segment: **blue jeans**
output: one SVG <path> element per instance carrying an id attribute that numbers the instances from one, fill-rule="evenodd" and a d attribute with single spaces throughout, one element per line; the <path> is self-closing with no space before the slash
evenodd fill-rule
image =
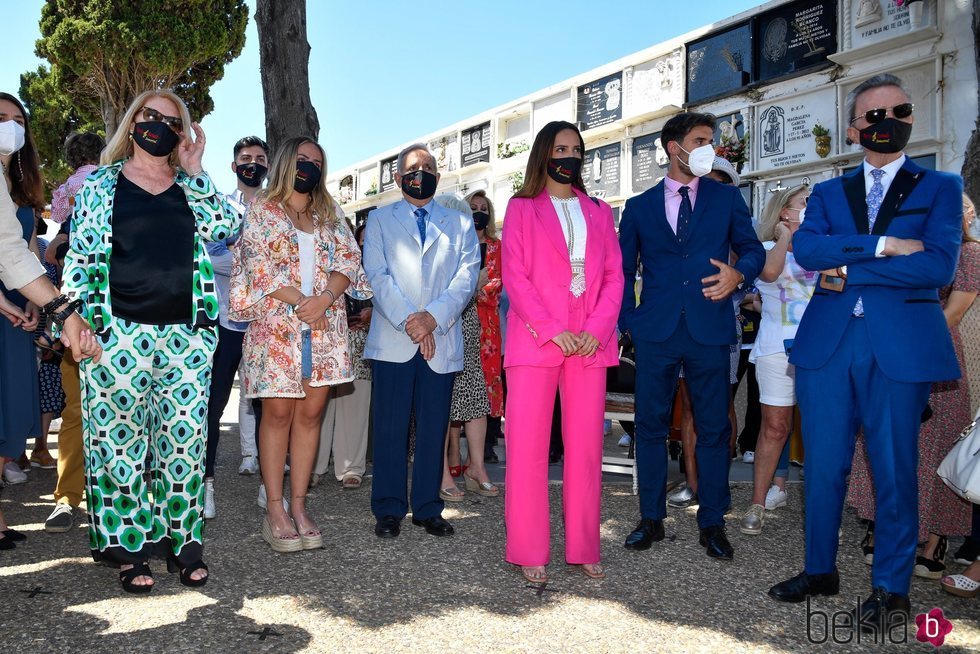
<path id="1" fill-rule="evenodd" d="M 310 379 L 312 375 L 312 364 L 311 341 L 311 330 L 307 329 L 302 331 L 301 352 L 301 364 L 302 380 Z"/>

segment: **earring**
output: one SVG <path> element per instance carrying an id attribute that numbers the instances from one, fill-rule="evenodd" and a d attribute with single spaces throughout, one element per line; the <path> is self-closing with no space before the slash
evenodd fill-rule
<path id="1" fill-rule="evenodd" d="M 128 138 L 131 142 L 132 141 L 134 137 L 133 136 L 133 132 L 130 132 L 128 136 Z"/>

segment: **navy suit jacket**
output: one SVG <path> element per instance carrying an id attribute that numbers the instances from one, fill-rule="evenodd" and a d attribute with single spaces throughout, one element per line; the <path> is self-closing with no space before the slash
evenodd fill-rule
<path id="1" fill-rule="evenodd" d="M 765 251 L 754 232 L 750 214 L 739 189 L 704 177 L 700 181 L 688 236 L 683 241 L 675 235 L 666 218 L 664 182 L 627 201 L 620 226 L 620 238 L 625 279 L 624 298 L 620 318 L 620 328 L 635 340 L 665 342 L 676 330 L 683 310 L 692 339 L 704 345 L 733 345 L 737 339 L 734 309 L 730 299 L 714 302 L 704 298 L 701 279 L 720 272 L 708 259 L 712 258 L 728 263 L 731 249 L 740 257 L 735 266 L 745 277 L 747 284 L 755 280 L 765 264 Z M 638 261 L 643 267 L 640 303 L 636 303 L 634 284 Z"/>
<path id="2" fill-rule="evenodd" d="M 873 231 L 869 234 L 863 165 L 848 174 L 816 185 L 810 195 L 804 221 L 794 237 L 793 249 L 796 260 L 805 269 L 817 271 L 847 265 L 847 278 L 843 292 L 830 291 L 817 287 L 800 324 L 789 361 L 804 370 L 822 367 L 834 353 L 850 320 L 857 299 L 861 296 L 876 362 L 887 377 L 901 382 L 928 382 L 960 378 L 960 372 L 937 290 L 953 281 L 962 239 L 962 182 L 957 175 L 925 170 L 907 158 L 890 186 L 880 208 Z M 875 249 L 881 235 L 922 240 L 925 250 L 911 255 L 875 258 Z"/>

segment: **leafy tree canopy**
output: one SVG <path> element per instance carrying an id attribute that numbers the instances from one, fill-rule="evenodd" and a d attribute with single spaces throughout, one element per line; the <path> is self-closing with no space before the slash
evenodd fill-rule
<path id="1" fill-rule="evenodd" d="M 244 47 L 248 10 L 244 0 L 47 0 L 42 9 L 40 24 L 41 37 L 36 44 L 36 54 L 48 60 L 50 67 L 21 75 L 21 96 L 28 108 L 48 178 L 56 180 L 65 167 L 60 155 L 64 138 L 74 129 L 93 129 L 111 137 L 133 97 L 150 88 L 171 88 L 186 102 L 194 120 L 199 120 L 214 108 L 209 88 L 224 75 L 224 66 L 236 58 Z"/>

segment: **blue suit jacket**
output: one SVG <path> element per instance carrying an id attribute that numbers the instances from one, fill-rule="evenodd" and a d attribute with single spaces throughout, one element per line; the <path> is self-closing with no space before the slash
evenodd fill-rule
<path id="1" fill-rule="evenodd" d="M 849 174 L 816 185 L 809 198 L 804 222 L 793 238 L 795 260 L 807 270 L 825 270 L 847 265 L 847 278 L 843 292 L 830 291 L 817 287 L 799 326 L 790 360 L 799 368 L 812 369 L 823 366 L 837 349 L 859 296 L 862 300 L 876 360 L 886 377 L 903 382 L 925 382 L 960 378 L 960 372 L 937 290 L 953 281 L 962 237 L 962 184 L 959 177 L 947 173 L 927 171 L 907 159 L 890 186 L 878 214 L 873 231 L 869 234 L 863 165 Z M 881 235 L 922 240 L 925 250 L 908 256 L 874 258 L 875 249 Z"/>
<path id="2" fill-rule="evenodd" d="M 625 281 L 623 305 L 620 316 L 620 330 L 631 333 L 632 339 L 659 342 L 665 341 L 675 332 L 683 309 L 688 330 L 695 341 L 704 345 L 735 344 L 737 337 L 734 312 L 730 299 L 714 303 L 703 296 L 701 279 L 719 273 L 709 258 L 728 262 L 731 249 L 740 257 L 735 266 L 745 277 L 747 284 L 755 280 L 765 264 L 765 252 L 754 231 L 749 211 L 739 189 L 702 177 L 699 184 L 691 225 L 687 238 L 681 242 L 667 222 L 663 181 L 640 195 L 627 201 L 620 226 L 620 235 Z M 640 305 L 636 304 L 634 283 L 638 260 L 643 266 Z"/>

